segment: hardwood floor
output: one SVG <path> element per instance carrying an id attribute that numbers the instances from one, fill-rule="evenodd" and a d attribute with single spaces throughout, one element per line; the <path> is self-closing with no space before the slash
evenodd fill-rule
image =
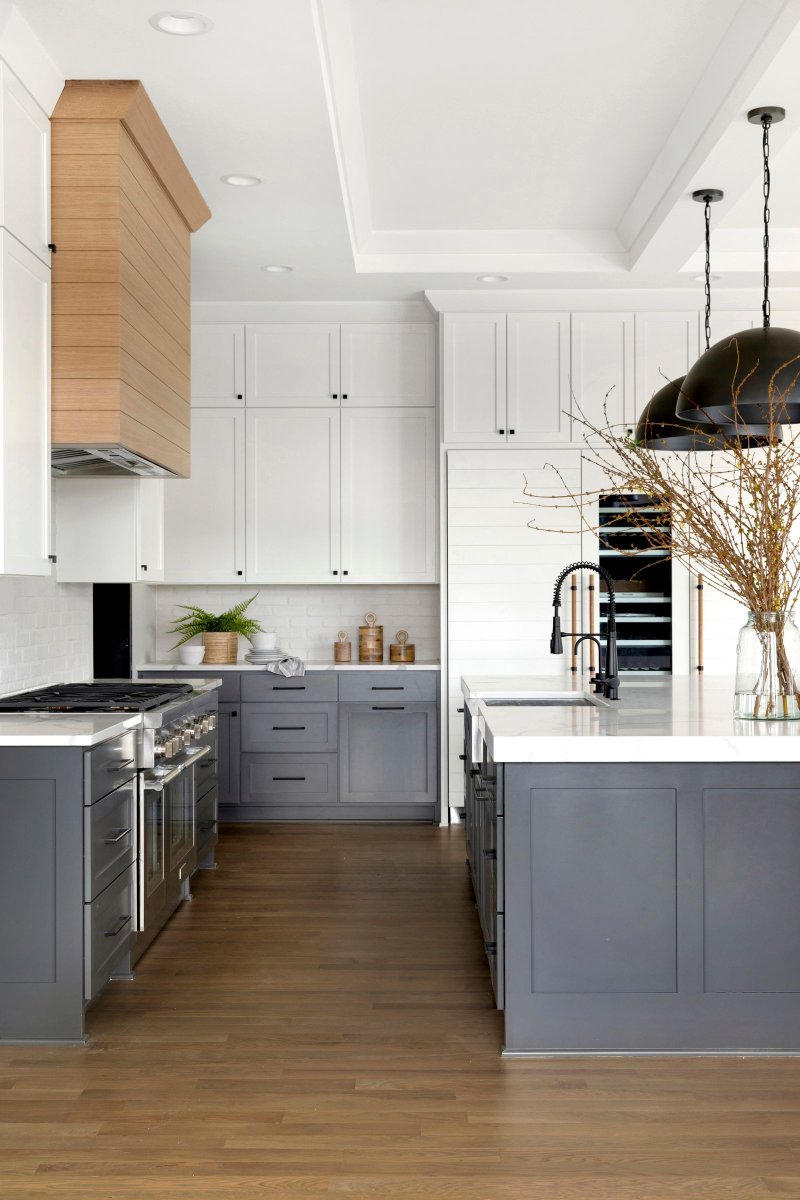
<path id="1" fill-rule="evenodd" d="M 800 1196 L 800 1059 L 644 1059 L 501 1060 L 501 1018 L 495 1013 L 465 867 L 461 831 L 426 827 L 238 826 L 223 831 L 218 872 L 198 876 L 194 902 L 182 908 L 139 966 L 134 984 L 113 983 L 92 1011 L 89 1048 L 0 1047 L 0 1198 L 99 1200 L 353 1197 L 392 1200 L 607 1200 Z"/>

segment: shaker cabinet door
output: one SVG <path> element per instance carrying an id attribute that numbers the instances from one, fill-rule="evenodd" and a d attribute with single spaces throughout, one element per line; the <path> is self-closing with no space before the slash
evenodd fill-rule
<path id="1" fill-rule="evenodd" d="M 597 429 L 610 424 L 619 435 L 632 425 L 634 418 L 634 319 L 632 313 L 612 312 L 573 313 L 571 319 L 571 361 L 573 441 L 582 442 L 585 436 L 593 437 L 581 422 L 581 416 Z"/>
<path id="2" fill-rule="evenodd" d="M 510 313 L 507 318 L 507 373 L 508 377 L 507 434 L 509 444 L 540 443 L 571 440 L 570 415 L 571 402 L 569 384 L 570 358 L 570 314 L 548 313 Z"/>
<path id="3" fill-rule="evenodd" d="M 506 314 L 459 313 L 443 315 L 443 391 L 444 439 L 446 443 L 475 443 L 498 444 L 506 442 Z"/>
<path id="4" fill-rule="evenodd" d="M 247 406 L 268 407 L 340 407 L 340 328 L 338 324 L 249 324 L 246 329 Z"/>
<path id="5" fill-rule="evenodd" d="M 7 65 L 2 63 L 0 69 L 0 224 L 49 267 L 50 262 L 50 123 L 47 115 Z"/>
<path id="6" fill-rule="evenodd" d="M 637 313 L 635 317 L 635 409 L 632 420 L 638 420 L 645 405 L 668 381 L 683 377 L 698 358 L 700 317 L 696 311 L 684 312 L 671 312 Z"/>
<path id="7" fill-rule="evenodd" d="M 435 486 L 436 466 L 435 415 L 433 408 L 375 408 L 342 412 L 342 578 L 345 583 L 399 583 L 434 582 L 436 578 Z"/>
<path id="8" fill-rule="evenodd" d="M 383 323 L 345 324 L 341 329 L 341 403 L 346 406 L 417 406 L 432 407 L 435 402 L 435 345 L 433 324 Z"/>
<path id="9" fill-rule="evenodd" d="M 244 525 L 245 464 L 244 457 L 245 413 L 232 410 L 199 408 L 192 411 L 191 478 L 165 481 L 165 580 L 171 583 L 242 583 L 245 568 Z"/>
<path id="10" fill-rule="evenodd" d="M 340 412 L 318 408 L 267 408 L 247 413 L 247 582 L 296 584 L 339 582 L 340 464 Z"/>
<path id="11" fill-rule="evenodd" d="M 435 804 L 437 796 L 437 707 L 435 703 L 383 703 L 370 704 L 339 703 L 339 731 L 340 803 Z"/>
<path id="12" fill-rule="evenodd" d="M 192 327 L 191 358 L 191 393 L 193 407 L 244 407 L 245 371 L 244 326 L 240 324 L 199 324 Z"/>

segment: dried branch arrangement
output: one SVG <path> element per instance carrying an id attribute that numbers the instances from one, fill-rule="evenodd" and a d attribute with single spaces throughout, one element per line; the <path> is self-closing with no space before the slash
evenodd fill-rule
<path id="1" fill-rule="evenodd" d="M 707 584 L 740 602 L 753 614 L 790 613 L 800 597 L 800 434 L 798 428 L 784 423 L 788 398 L 799 377 L 795 374 L 786 388 L 778 385 L 781 368 L 770 379 L 768 399 L 764 406 L 764 445 L 752 449 L 735 405 L 747 377 L 731 386 L 735 419 L 723 450 L 694 450 L 677 453 L 651 450 L 609 424 L 597 428 L 577 406 L 586 444 L 583 460 L 597 468 L 608 481 L 606 486 L 579 494 L 572 493 L 556 467 L 552 468 L 561 485 L 560 495 L 545 496 L 523 489 L 535 506 L 546 510 L 577 509 L 584 528 L 597 532 L 597 527 L 587 519 L 588 502 L 607 492 L 647 494 L 668 508 L 671 518 L 668 529 L 661 531 L 632 507 L 620 512 L 620 521 L 637 528 L 648 547 L 660 549 L 694 571 L 703 571 Z M 780 635 L 776 651 L 781 694 L 790 696 L 800 712 L 800 682 L 795 680 Z M 528 522 L 530 528 L 555 532 L 552 525 L 535 518 Z"/>

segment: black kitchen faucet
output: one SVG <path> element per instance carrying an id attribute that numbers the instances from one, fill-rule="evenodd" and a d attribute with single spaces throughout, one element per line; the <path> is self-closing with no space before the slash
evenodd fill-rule
<path id="1" fill-rule="evenodd" d="M 554 615 L 550 643 L 550 653 L 563 654 L 563 636 L 575 637 L 574 650 L 584 640 L 591 640 L 597 644 L 600 660 L 597 673 L 591 680 L 597 694 L 602 693 L 606 699 L 615 700 L 619 698 L 619 679 L 616 624 L 616 597 L 611 577 L 605 567 L 589 562 L 574 562 L 562 570 L 555 583 L 553 598 Z M 608 591 L 608 609 L 606 631 L 605 670 L 602 664 L 602 649 L 600 640 L 597 636 L 576 631 L 562 633 L 560 621 L 561 587 L 566 577 L 572 572 L 586 570 L 596 572 L 606 583 Z"/>

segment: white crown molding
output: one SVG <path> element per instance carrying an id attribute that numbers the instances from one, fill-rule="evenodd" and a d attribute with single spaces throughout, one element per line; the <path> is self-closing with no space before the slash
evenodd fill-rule
<path id="1" fill-rule="evenodd" d="M 665 289 L 626 288 L 597 290 L 563 288 L 559 289 L 477 291 L 473 289 L 433 289 L 424 292 L 425 300 L 433 313 L 479 312 L 490 313 L 515 312 L 586 312 L 629 311 L 633 312 L 702 311 L 703 299 L 701 288 L 696 284 L 692 287 Z M 754 287 L 720 289 L 717 285 L 713 312 L 752 310 L 760 313 L 761 289 Z M 800 310 L 800 287 L 782 288 L 772 288 L 772 307 L 775 312 Z"/>
<path id="2" fill-rule="evenodd" d="M 422 300 L 408 301 L 196 301 L 191 304 L 193 324 L 214 324 L 346 322 L 361 323 L 402 322 L 431 322 L 431 308 Z"/>

